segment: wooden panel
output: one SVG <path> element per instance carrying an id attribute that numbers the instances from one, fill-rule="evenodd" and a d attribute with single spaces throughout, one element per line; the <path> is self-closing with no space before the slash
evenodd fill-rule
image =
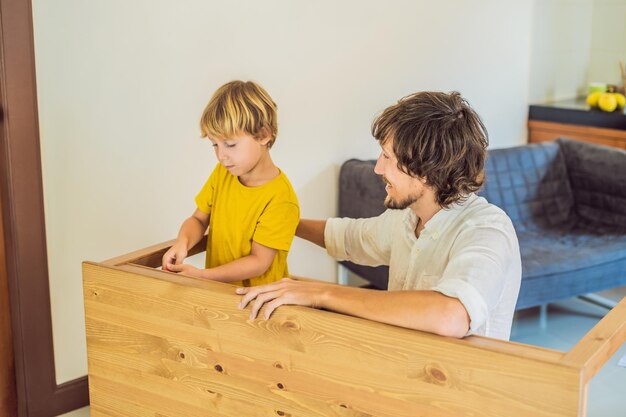
<path id="1" fill-rule="evenodd" d="M 17 415 L 17 402 L 15 380 L 15 373 L 11 324 L 11 316 L 10 312 L 8 283 L 6 271 L 4 236 L 2 217 L 2 202 L 0 197 L 0 416 L 9 417 L 13 417 Z"/>
<path id="2" fill-rule="evenodd" d="M 565 361 L 563 352 L 478 337 L 457 340 L 309 308 L 285 306 L 277 310 L 270 320 L 248 320 L 249 311 L 236 309 L 239 298 L 231 285 L 200 280 L 134 266 L 113 266 L 85 263 L 83 269 L 92 416 L 202 416 L 206 415 L 237 416 L 275 415 L 290 416 L 434 416 L 514 417 L 519 416 L 547 417 L 583 415 L 585 385 L 582 381 L 580 366 Z"/>
<path id="3" fill-rule="evenodd" d="M 528 124 L 529 134 L 529 143 L 535 143 L 553 140 L 562 137 L 593 143 L 626 149 L 626 131 L 575 125 L 529 120 Z"/>
<path id="4" fill-rule="evenodd" d="M 586 383 L 598 372 L 603 365 L 621 346 L 626 338 L 626 298 L 616 306 L 569 352 L 563 358 L 564 362 L 570 363 L 584 368 L 583 382 Z"/>

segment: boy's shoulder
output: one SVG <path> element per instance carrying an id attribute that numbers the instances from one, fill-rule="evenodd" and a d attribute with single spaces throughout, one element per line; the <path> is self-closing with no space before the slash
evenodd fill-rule
<path id="1" fill-rule="evenodd" d="M 279 169 L 281 173 L 275 179 L 271 181 L 273 190 L 274 190 L 275 198 L 280 202 L 292 203 L 298 205 L 297 197 L 294 189 L 290 181 L 287 176 L 283 171 Z"/>

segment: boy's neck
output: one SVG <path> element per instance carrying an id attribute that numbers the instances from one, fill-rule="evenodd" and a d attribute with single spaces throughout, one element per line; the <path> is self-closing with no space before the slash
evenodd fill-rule
<path id="1" fill-rule="evenodd" d="M 264 155 L 258 162 L 252 170 L 245 174 L 238 177 L 240 183 L 248 187 L 255 187 L 260 186 L 274 179 L 280 174 L 280 170 L 278 168 L 273 162 L 269 153 L 265 151 Z"/>

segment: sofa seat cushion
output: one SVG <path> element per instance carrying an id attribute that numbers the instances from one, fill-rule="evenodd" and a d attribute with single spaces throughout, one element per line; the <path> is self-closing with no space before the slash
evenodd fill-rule
<path id="1" fill-rule="evenodd" d="M 579 270 L 562 272 L 532 277 L 523 277 L 517 303 L 516 310 L 532 307 L 580 295 L 618 287 L 626 285 L 626 257 L 615 261 Z"/>
<path id="2" fill-rule="evenodd" d="M 626 235 L 612 234 L 602 234 L 599 230 L 594 233 L 584 228 L 576 227 L 570 230 L 526 230 L 518 233 L 523 269 L 523 277 L 528 278 L 563 272 L 580 270 L 626 258 Z"/>

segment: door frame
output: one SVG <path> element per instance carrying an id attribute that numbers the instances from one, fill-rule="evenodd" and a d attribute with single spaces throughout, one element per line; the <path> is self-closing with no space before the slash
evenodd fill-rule
<path id="1" fill-rule="evenodd" d="M 52 417 L 88 405 L 87 376 L 57 385 L 54 360 L 45 225 L 35 69 L 32 9 L 31 0 L 0 0 L 0 199 L 3 203 L 1 211 L 4 237 L 4 254 L 9 294 L 13 343 L 17 413 L 19 417 Z"/>

